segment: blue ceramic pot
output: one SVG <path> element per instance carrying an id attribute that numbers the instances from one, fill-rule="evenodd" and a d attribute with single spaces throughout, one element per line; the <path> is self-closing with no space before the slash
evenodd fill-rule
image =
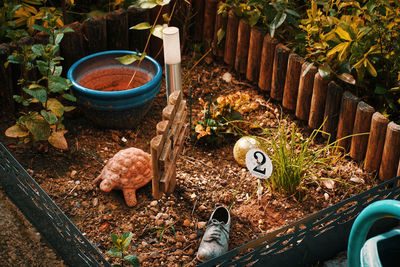
<path id="1" fill-rule="evenodd" d="M 72 65 L 69 70 L 67 76 L 72 83 L 72 92 L 77 99 L 77 104 L 82 107 L 86 117 L 98 125 L 103 127 L 112 128 L 132 128 L 140 121 L 150 108 L 154 97 L 159 93 L 162 75 L 162 70 L 160 64 L 155 60 L 148 56 L 142 61 L 139 68 L 139 72 L 146 74 L 148 82 L 138 87 L 119 91 L 105 91 L 90 89 L 81 85 L 80 81 L 87 75 L 94 72 L 112 68 L 120 68 L 127 71 L 126 67 L 134 69 L 138 66 L 138 61 L 128 65 L 124 65 L 114 58 L 130 54 L 136 54 L 135 52 L 122 50 L 115 50 L 96 53 L 85 57 L 79 60 Z M 100 75 L 98 79 L 102 78 Z"/>

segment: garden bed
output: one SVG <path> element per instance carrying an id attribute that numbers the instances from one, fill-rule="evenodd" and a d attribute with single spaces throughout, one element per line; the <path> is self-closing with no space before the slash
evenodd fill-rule
<path id="1" fill-rule="evenodd" d="M 133 232 L 133 244 L 136 248 L 131 251 L 139 257 L 144 266 L 178 266 L 186 264 L 193 265 L 200 263 L 194 258 L 202 236 L 204 224 L 208 219 L 213 209 L 218 205 L 232 206 L 231 211 L 232 221 L 229 248 L 235 248 L 266 233 L 279 228 L 367 189 L 376 184 L 372 176 L 361 169 L 358 164 L 345 158 L 330 170 L 320 169 L 315 171 L 319 176 L 315 178 L 339 179 L 343 182 L 327 183 L 308 183 L 302 193 L 301 197 L 285 196 L 264 192 L 261 202 L 256 199 L 257 179 L 235 162 L 232 152 L 234 141 L 225 143 L 219 147 L 199 146 L 187 141 L 183 153 L 177 164 L 177 186 L 173 194 L 156 201 L 152 198 L 150 184 L 137 191 L 138 203 L 133 209 L 126 206 L 121 192 L 115 191 L 108 193 L 102 192 L 91 183 L 100 172 L 106 161 L 121 149 L 133 146 L 149 152 L 149 142 L 155 134 L 155 126 L 161 119 L 161 113 L 166 104 L 165 87 L 155 99 L 153 107 L 138 127 L 132 130 L 108 130 L 97 128 L 81 116 L 78 111 L 65 121 L 66 127 L 69 131 L 66 136 L 69 146 L 69 151 L 61 152 L 46 144 L 33 148 L 28 145 L 19 147 L 15 140 L 4 137 L 4 130 L 13 124 L 13 120 L 3 121 L 0 127 L 1 134 L 0 139 L 17 159 L 94 245 L 103 253 L 111 248 L 110 233 L 120 234 L 127 231 Z M 216 97 L 238 91 L 247 92 L 251 95 L 251 99 L 259 104 L 259 109 L 245 115 L 245 119 L 252 121 L 267 127 L 276 127 L 281 113 L 281 108 L 264 96 L 264 92 L 260 92 L 255 84 L 243 81 L 235 74 L 230 82 L 223 81 L 222 77 L 229 69 L 214 62 L 212 65 L 201 65 L 194 70 L 189 81 L 193 88 L 193 121 L 202 108 L 197 98 L 209 99 L 210 92 Z M 301 123 L 294 120 L 292 115 L 285 114 L 284 120 L 295 121 L 305 136 L 311 134 Z M 322 146 L 325 140 L 321 138 L 314 147 Z M 185 98 L 188 99 L 189 92 L 185 92 Z"/>

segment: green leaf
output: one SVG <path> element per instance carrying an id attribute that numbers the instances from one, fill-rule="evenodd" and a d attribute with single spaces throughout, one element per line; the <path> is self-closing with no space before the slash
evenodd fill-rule
<path id="1" fill-rule="evenodd" d="M 52 92 L 56 93 L 68 90 L 69 89 L 71 84 L 70 84 L 69 80 L 66 79 L 62 77 L 51 75 L 52 76 L 48 77 L 49 85 L 49 90 Z"/>
<path id="2" fill-rule="evenodd" d="M 32 46 L 31 49 L 35 55 L 40 56 L 42 56 L 46 54 L 45 47 L 44 45 L 40 44 L 36 44 Z"/>
<path id="3" fill-rule="evenodd" d="M 76 97 L 70 94 L 65 94 L 61 95 L 64 96 L 62 97 L 70 101 L 75 102 L 76 102 Z"/>
<path id="4" fill-rule="evenodd" d="M 139 259 L 134 255 L 128 255 L 124 257 L 124 260 L 129 263 L 133 266 L 135 267 L 139 267 L 140 265 Z"/>
<path id="5" fill-rule="evenodd" d="M 386 94 L 387 90 L 384 88 L 380 86 L 377 86 L 374 91 L 375 93 L 375 94 L 379 95 L 383 95 Z"/>
<path id="6" fill-rule="evenodd" d="M 44 110 L 41 110 L 40 114 L 43 116 L 50 125 L 55 124 L 58 120 L 57 116 L 51 112 L 48 112 Z"/>
<path id="7" fill-rule="evenodd" d="M 51 34 L 51 33 L 50 29 L 47 28 L 43 26 L 35 24 L 31 25 L 32 28 L 40 32 L 44 32 L 50 34 Z"/>
<path id="8" fill-rule="evenodd" d="M 46 102 L 47 98 L 47 94 L 46 89 L 42 86 L 37 84 L 33 84 L 29 86 L 29 88 L 24 87 L 23 90 L 25 92 L 38 100 L 39 102 L 44 103 Z"/>
<path id="9" fill-rule="evenodd" d="M 303 76 L 301 77 L 305 77 L 305 76 L 308 72 L 314 65 L 314 63 L 308 63 L 307 67 L 306 67 L 301 75 Z"/>
<path id="10" fill-rule="evenodd" d="M 323 65 L 318 68 L 318 71 L 320 75 L 323 79 L 325 79 L 329 77 L 331 73 L 331 69 L 329 65 Z"/>
<path id="11" fill-rule="evenodd" d="M 64 36 L 64 34 L 62 33 L 60 34 L 58 34 L 55 39 L 55 45 L 59 45 L 61 42 Z"/>
<path id="12" fill-rule="evenodd" d="M 373 77 L 376 77 L 377 75 L 377 73 L 374 67 L 371 62 L 367 59 L 365 59 L 364 64 L 365 64 L 368 71 Z"/>
<path id="13" fill-rule="evenodd" d="M 67 27 L 60 29 L 54 31 L 55 35 L 63 34 L 66 33 L 70 32 L 74 32 L 75 31 L 71 28 Z"/>
<path id="14" fill-rule="evenodd" d="M 170 0 L 156 0 L 157 5 L 164 6 L 170 3 Z"/>
<path id="15" fill-rule="evenodd" d="M 10 127 L 5 131 L 5 135 L 9 137 L 14 138 L 25 137 L 29 135 L 29 131 L 24 127 L 19 125 L 15 125 Z"/>
<path id="16" fill-rule="evenodd" d="M 117 241 L 118 240 L 118 236 L 114 234 L 111 234 L 110 239 L 111 237 L 111 241 L 116 245 L 119 245 Z"/>
<path id="17" fill-rule="evenodd" d="M 48 64 L 48 63 L 42 60 L 37 60 L 36 63 L 38 68 L 40 72 L 43 76 L 47 76 L 48 73 L 47 73 L 49 69 Z"/>
<path id="18" fill-rule="evenodd" d="M 342 28 L 343 27 L 338 26 L 335 31 L 335 32 L 340 38 L 345 40 L 348 41 L 352 41 L 352 39 L 349 33 Z"/>
<path id="19" fill-rule="evenodd" d="M 57 99 L 53 98 L 49 98 L 47 102 L 47 109 L 51 111 L 53 113 L 58 117 L 59 117 L 63 116 L 64 112 L 64 107 Z"/>
<path id="20" fill-rule="evenodd" d="M 286 9 L 285 12 L 286 13 L 295 17 L 300 18 L 300 15 L 295 11 L 290 9 Z"/>
<path id="21" fill-rule="evenodd" d="M 122 255 L 121 251 L 116 248 L 112 248 L 106 252 L 106 254 L 119 258 L 123 257 L 122 256 Z"/>
<path id="22" fill-rule="evenodd" d="M 222 41 L 225 36 L 225 30 L 224 32 L 223 28 L 220 28 L 217 32 L 217 44 L 219 45 Z"/>
<path id="23" fill-rule="evenodd" d="M 69 112 L 77 108 L 74 106 L 64 106 L 64 112 Z"/>
<path id="24" fill-rule="evenodd" d="M 46 140 L 49 138 L 50 134 L 50 126 L 46 120 L 40 115 L 36 113 L 35 115 L 29 118 L 28 119 L 25 123 L 26 128 L 28 129 L 36 140 Z"/>
<path id="25" fill-rule="evenodd" d="M 152 26 L 147 22 L 144 22 L 140 23 L 136 25 L 131 27 L 130 29 L 140 30 L 144 30 L 152 28 Z"/>
<path id="26" fill-rule="evenodd" d="M 287 16 L 287 14 L 285 13 L 278 13 L 274 18 L 272 22 L 271 21 L 270 29 L 270 33 L 271 37 L 273 37 L 276 29 L 280 27 L 284 22 Z"/>
<path id="27" fill-rule="evenodd" d="M 121 63 L 125 65 L 128 65 L 133 63 L 138 60 L 139 60 L 139 56 L 134 54 L 128 54 L 130 55 L 126 55 L 121 57 L 117 57 L 116 60 L 117 60 Z"/>
<path id="28" fill-rule="evenodd" d="M 161 25 L 155 25 L 155 27 L 151 30 L 151 34 L 154 36 L 160 38 L 158 39 L 163 39 L 163 32 L 162 34 L 163 26 Z"/>
<path id="29" fill-rule="evenodd" d="M 125 251 L 129 246 L 131 242 L 132 236 L 133 236 L 132 232 L 127 232 L 123 234 L 123 239 L 122 246 Z"/>

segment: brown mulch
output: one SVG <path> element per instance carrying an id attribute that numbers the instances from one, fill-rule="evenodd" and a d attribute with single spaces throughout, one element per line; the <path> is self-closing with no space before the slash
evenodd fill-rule
<path id="1" fill-rule="evenodd" d="M 0 139 L 17 159 L 94 245 L 103 253 L 111 248 L 110 233 L 120 234 L 127 231 L 133 232 L 133 244 L 135 248 L 130 251 L 138 256 L 143 266 L 190 266 L 200 263 L 194 258 L 204 230 L 203 226 L 217 205 L 231 206 L 232 221 L 229 248 L 235 248 L 266 233 L 300 219 L 325 207 L 329 206 L 371 187 L 376 183 L 371 175 L 363 171 L 358 164 L 345 158 L 330 170 L 317 170 L 321 178 L 339 179 L 345 183 L 335 182 L 332 188 L 316 182 L 307 184 L 301 198 L 293 196 L 282 196 L 265 191 L 260 202 L 255 194 L 257 187 L 257 179 L 235 162 L 232 151 L 234 142 L 228 142 L 219 147 L 196 146 L 188 140 L 185 145 L 184 151 L 177 164 L 177 186 L 172 194 L 155 202 L 151 195 L 151 183 L 137 191 L 138 204 L 133 209 L 126 206 L 121 192 L 115 191 L 108 193 L 102 192 L 91 183 L 100 172 L 107 160 L 120 150 L 129 147 L 137 147 L 149 153 L 149 142 L 155 134 L 155 125 L 161 118 L 161 111 L 166 104 L 165 87 L 156 98 L 152 108 L 140 124 L 135 129 L 123 130 L 101 129 L 90 123 L 78 112 L 65 120 L 69 150 L 64 152 L 55 149 L 44 143 L 35 148 L 28 145 L 18 146 L 17 141 L 4 136 L 5 129 L 12 125 L 13 121 L 4 119 L 0 125 Z M 189 94 L 188 85 L 193 87 L 193 121 L 202 109 L 197 98 L 208 99 L 211 92 L 214 97 L 238 91 L 248 92 L 254 101 L 259 101 L 259 108 L 244 118 L 268 127 L 277 125 L 277 119 L 281 114 L 281 108 L 254 85 L 233 74 L 232 82 L 227 83 L 222 78 L 224 73 L 229 72 L 228 68 L 216 63 L 199 65 L 184 83 L 186 100 Z M 1 253 L 0 264 L 8 262 L 7 255 Z M 295 122 L 304 129 L 305 136 L 310 133 L 301 122 Z M 291 114 L 286 113 L 288 121 L 294 121 Z M 115 262 L 110 256 L 105 255 L 110 262 Z M 38 267 L 41 260 L 38 256 L 36 263 Z M 159 231 L 153 227 L 164 227 Z"/>

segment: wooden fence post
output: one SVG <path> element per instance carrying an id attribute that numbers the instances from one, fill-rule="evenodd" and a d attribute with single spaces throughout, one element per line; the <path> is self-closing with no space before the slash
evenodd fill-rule
<path id="1" fill-rule="evenodd" d="M 338 141 L 337 145 L 347 151 L 349 150 L 352 138 L 348 137 L 353 133 L 353 128 L 355 120 L 358 102 L 360 101 L 358 97 L 354 96 L 351 92 L 345 91 L 342 97 L 341 106 L 338 125 L 336 139 Z M 368 124 L 369 126 L 369 121 Z"/>
<path id="2" fill-rule="evenodd" d="M 296 110 L 295 114 L 298 119 L 307 121 L 309 116 L 311 99 L 312 98 L 313 90 L 314 78 L 317 72 L 317 67 L 313 66 L 309 69 L 307 73 L 303 74 L 306 69 L 310 63 L 306 62 L 302 65 L 300 78 L 299 83 L 297 101 L 296 106 Z"/>
<path id="3" fill-rule="evenodd" d="M 324 118 L 324 113 L 327 91 L 327 89 L 329 81 L 322 78 L 318 71 L 314 79 L 312 99 L 311 102 L 309 117 L 308 124 L 312 129 L 319 129 L 321 126 L 323 122 Z"/>
<path id="4" fill-rule="evenodd" d="M 271 96 L 274 100 L 281 101 L 283 97 L 283 92 L 285 84 L 286 75 L 289 53 L 290 55 L 290 49 L 285 46 L 279 43 L 276 47 L 275 51 L 273 69 L 272 79 L 271 86 Z"/>
<path id="5" fill-rule="evenodd" d="M 279 43 L 276 39 L 271 38 L 269 34 L 267 34 L 264 38 L 263 42 L 263 46 L 261 55 L 260 68 L 259 80 L 258 84 L 259 88 L 263 90 L 270 91 L 271 89 L 271 85 L 273 69 L 273 65 L 276 45 Z"/>
<path id="6" fill-rule="evenodd" d="M 62 40 L 60 44 L 60 48 L 64 61 L 62 61 L 64 69 L 66 70 L 76 61 L 85 56 L 86 56 L 86 52 L 84 50 L 83 39 L 82 28 L 82 24 L 78 22 L 73 23 L 66 26 L 74 30 L 74 32 L 69 32 L 64 34 L 64 38 Z"/>
<path id="7" fill-rule="evenodd" d="M 241 74 L 245 74 L 247 69 L 247 64 L 249 47 L 250 35 L 250 31 L 251 29 L 247 19 L 242 18 L 239 22 L 238 31 L 237 43 L 235 61 L 235 69 L 237 73 Z"/>
<path id="8" fill-rule="evenodd" d="M 372 116 L 371 123 L 370 132 L 367 149 L 364 165 L 364 170 L 371 172 L 375 171 L 379 171 L 379 166 L 380 166 L 385 139 L 387 127 L 389 120 L 379 112 L 375 112 Z"/>
<path id="9" fill-rule="evenodd" d="M 228 65 L 232 67 L 235 63 L 235 56 L 237 43 L 238 27 L 239 21 L 238 17 L 234 14 L 233 10 L 230 10 L 228 15 L 228 19 L 227 26 L 225 42 L 224 57 L 224 62 Z"/>
<path id="10" fill-rule="evenodd" d="M 286 78 L 283 97 L 283 101 L 282 103 L 283 107 L 289 110 L 294 111 L 296 110 L 296 105 L 298 93 L 299 83 L 301 74 L 302 64 L 304 63 L 304 59 L 297 54 L 291 53 L 289 56 Z"/>
<path id="11" fill-rule="evenodd" d="M 382 159 L 380 167 L 379 176 L 384 181 L 388 180 L 394 177 L 397 173 L 398 166 L 400 155 L 400 125 L 393 122 L 390 122 L 387 127 L 385 142 L 383 150 Z"/>
<path id="12" fill-rule="evenodd" d="M 246 78 L 251 81 L 255 82 L 258 81 L 260 68 L 261 53 L 262 51 L 263 38 L 265 34 L 259 29 L 255 27 L 251 27 L 250 39 L 248 57 L 247 65 Z"/>
<path id="13" fill-rule="evenodd" d="M 213 52 L 214 56 L 221 58 L 224 56 L 224 51 L 225 37 L 218 45 L 218 32 L 221 30 L 225 32 L 225 36 L 226 36 L 227 20 L 222 14 L 217 14 L 216 17 L 214 33 L 213 40 Z M 218 3 L 218 7 L 224 3 L 221 1 Z"/>
<path id="14" fill-rule="evenodd" d="M 205 3 L 204 17 L 203 36 L 203 41 L 204 51 L 208 51 L 211 47 L 214 35 L 216 17 L 217 13 L 217 8 L 218 0 L 206 0 Z M 210 61 L 211 61 L 213 57 L 213 52 L 212 54 L 211 52 L 207 54 L 206 58 Z"/>
<path id="15" fill-rule="evenodd" d="M 363 160 L 367 149 L 368 141 L 368 137 L 370 133 L 371 122 L 372 117 L 374 112 L 375 111 L 373 107 L 365 103 L 364 101 L 359 102 L 357 107 L 357 111 L 354 124 L 353 134 L 369 133 L 368 135 L 363 135 L 353 136 L 351 142 L 350 156 L 355 160 L 359 161 Z"/>
<path id="16" fill-rule="evenodd" d="M 129 48 L 130 50 L 135 51 L 143 51 L 144 49 L 149 32 L 147 31 L 141 30 L 137 30 L 131 29 L 133 30 L 128 30 Z M 136 25 L 142 22 L 149 21 L 150 21 L 149 14 L 148 10 L 137 7 L 133 5 L 132 5 L 127 8 L 128 17 L 128 29 L 131 27 Z"/>
<path id="17" fill-rule="evenodd" d="M 87 53 L 90 54 L 107 50 L 107 31 L 106 22 L 104 17 L 93 17 L 85 20 L 82 24 L 83 43 L 87 50 Z"/>
<path id="18" fill-rule="evenodd" d="M 193 21 L 194 27 L 194 32 L 193 37 L 195 42 L 200 42 L 204 40 L 202 40 L 203 34 L 204 14 L 205 6 L 205 0 L 195 0 L 197 1 L 193 1 L 192 0 L 194 13 L 193 12 L 194 17 Z"/>
<path id="19" fill-rule="evenodd" d="M 332 142 L 336 136 L 336 132 L 338 123 L 340 109 L 340 105 L 343 92 L 343 89 L 333 81 L 328 84 L 328 88 L 325 107 L 324 117 L 326 120 L 323 126 L 323 131 L 327 133 L 322 135 L 326 138 L 330 136 Z"/>
<path id="20" fill-rule="evenodd" d="M 124 9 L 121 9 L 108 13 L 106 17 L 107 37 L 107 48 L 111 50 L 114 49 L 129 49 L 128 40 L 128 18 L 127 13 Z"/>
<path id="21" fill-rule="evenodd" d="M 15 103 L 13 97 L 14 93 L 13 82 L 12 74 L 10 65 L 7 69 L 4 65 L 7 59 L 10 54 L 10 50 L 8 44 L 0 44 L 0 84 L 2 85 L 0 91 L 0 114 L 10 114 L 14 115 L 15 111 Z"/>

